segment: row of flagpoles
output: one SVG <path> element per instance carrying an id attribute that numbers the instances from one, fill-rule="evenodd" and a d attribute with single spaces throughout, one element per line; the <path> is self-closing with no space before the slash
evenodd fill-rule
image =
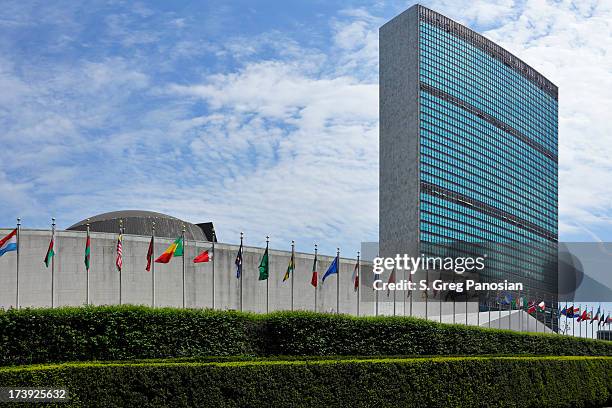
<path id="1" fill-rule="evenodd" d="M 580 323 L 589 321 L 593 324 L 596 320 L 599 326 L 612 324 L 612 317 L 602 312 L 599 306 L 596 314 L 593 307 L 590 313 L 586 309 L 580 312 L 580 308 L 573 305 L 560 308 L 547 307 L 545 301 L 527 301 L 528 296 L 521 296 L 520 291 L 517 297 L 510 293 L 502 292 L 496 299 L 501 318 L 502 305 L 510 305 L 508 311 L 516 309 L 525 311 L 529 314 L 543 312 L 546 326 L 546 315 L 550 313 L 550 321 L 553 332 L 555 318 L 559 322 L 561 316 L 565 316 L 564 334 L 569 334 L 568 318 Z M 181 235 L 158 257 L 154 257 L 155 231 L 155 224 L 153 221 L 150 241 L 147 253 L 145 270 L 152 273 L 152 306 L 155 307 L 155 263 L 169 263 L 173 257 L 182 257 L 182 303 L 185 308 L 185 228 L 183 227 Z M 317 310 L 317 289 L 319 281 L 324 282 L 330 275 L 337 275 L 336 284 L 337 294 L 336 313 L 340 313 L 340 298 L 339 294 L 340 284 L 340 251 L 338 247 L 336 256 L 327 269 L 320 281 L 318 271 L 318 251 L 315 243 L 311 280 L 311 284 L 314 288 L 314 310 Z M 17 252 L 17 275 L 16 306 L 19 307 L 19 240 L 21 228 L 20 219 L 17 219 L 17 227 L 6 236 L 0 240 L 0 256 L 12 251 Z M 54 307 L 54 258 L 56 254 L 55 241 L 55 220 L 53 217 L 51 227 L 51 236 L 48 248 L 43 261 L 46 267 L 51 267 L 51 287 L 52 295 L 51 306 Z M 259 280 L 266 280 L 266 312 L 269 312 L 269 280 L 270 270 L 269 237 L 266 237 L 266 247 L 259 263 Z M 212 307 L 215 308 L 215 266 L 214 262 L 215 234 L 213 229 L 212 246 L 200 253 L 193 259 L 193 263 L 203 263 L 212 262 Z M 122 304 L 123 238 L 125 231 L 120 220 L 116 248 L 115 265 L 119 274 L 119 303 Z M 295 244 L 292 240 L 290 259 L 282 282 L 289 280 L 291 288 L 291 311 L 294 309 Z M 240 283 L 240 310 L 243 310 L 242 280 L 243 272 L 243 252 L 244 234 L 240 233 L 240 245 L 235 259 L 236 277 Z M 91 259 L 91 244 L 89 222 L 86 229 L 84 260 L 87 279 L 86 303 L 90 304 L 89 275 Z M 357 259 L 351 280 L 357 296 L 357 315 L 359 315 L 360 295 L 360 253 L 357 251 Z M 389 276 L 388 283 L 396 283 L 395 268 Z M 493 305 L 487 304 L 489 315 L 488 323 L 490 328 Z M 396 315 L 396 291 L 393 293 L 393 314 Z M 453 323 L 455 323 L 455 301 L 453 297 Z M 410 299 L 410 315 L 412 315 L 412 298 L 408 292 Z M 575 335 L 575 325 L 572 320 L 572 335 Z M 442 308 L 440 304 L 440 321 L 442 321 Z M 466 296 L 466 325 L 468 317 Z M 582 335 L 582 327 L 579 323 L 580 337 Z M 378 314 L 378 299 L 376 305 L 376 314 Z M 509 313 L 508 318 L 509 329 L 511 324 Z"/>
<path id="2" fill-rule="evenodd" d="M 155 237 L 155 222 L 153 222 L 150 241 L 146 257 L 146 271 L 152 273 L 152 306 L 155 307 L 155 263 L 169 263 L 173 257 L 182 257 L 182 304 L 185 308 L 185 230 L 184 225 L 181 234 L 159 257 L 155 258 L 154 253 Z M 340 300 L 339 289 L 340 250 L 338 247 L 336 255 L 320 281 L 318 271 L 318 251 L 315 243 L 314 259 L 312 269 L 311 284 L 314 288 L 314 299 L 315 312 L 317 307 L 317 287 L 331 275 L 337 275 L 336 287 L 337 291 L 336 313 L 339 313 Z M 21 220 L 17 218 L 17 227 L 6 236 L 0 240 L 0 256 L 7 252 L 16 251 L 17 257 L 16 280 L 17 284 L 16 297 L 16 307 L 19 308 L 19 241 L 21 229 Z M 54 307 L 55 255 L 56 255 L 55 236 L 56 229 L 55 218 L 52 218 L 50 242 L 42 263 L 51 268 L 51 307 Z M 215 233 L 213 228 L 212 246 L 200 253 L 193 259 L 193 263 L 212 263 L 212 307 L 215 308 L 215 266 L 214 262 L 215 240 Z M 267 235 L 265 250 L 258 267 L 259 273 L 258 280 L 266 280 L 266 312 L 269 312 L 269 275 L 270 269 L 269 238 Z M 120 219 L 117 239 L 115 265 L 119 275 L 119 304 L 122 304 L 123 236 L 125 232 L 122 221 Z M 90 286 L 89 282 L 91 259 L 91 249 L 90 226 L 87 222 L 86 229 L 84 260 L 86 279 L 86 304 L 90 305 Z M 235 259 L 236 277 L 240 283 L 240 310 L 243 310 L 243 287 L 242 282 L 244 233 L 240 233 L 240 245 Z M 283 282 L 290 280 L 291 292 L 291 310 L 294 310 L 295 244 L 292 240 L 290 260 L 283 278 Z M 357 251 L 357 259 L 353 272 L 352 280 L 355 293 L 359 291 L 360 254 Z M 357 298 L 357 312 L 359 315 L 359 292 Z"/>

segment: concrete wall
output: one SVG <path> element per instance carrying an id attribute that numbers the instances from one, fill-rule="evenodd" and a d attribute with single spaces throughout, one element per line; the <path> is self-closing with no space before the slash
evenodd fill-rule
<path id="1" fill-rule="evenodd" d="M 270 280 L 258 281 L 258 265 L 265 249 L 245 247 L 243 255 L 243 311 L 261 312 L 291 309 L 291 283 L 282 281 L 291 255 L 289 251 L 270 250 Z M 56 252 L 53 269 L 53 306 L 86 305 L 87 293 L 87 276 L 84 264 L 85 231 L 57 231 L 56 236 Z M 52 305 L 52 267 L 46 268 L 43 262 L 50 239 L 50 230 L 22 230 L 20 242 L 19 293 L 20 307 L 47 307 Z M 96 305 L 120 303 L 119 294 L 120 276 L 115 266 L 117 234 L 91 233 L 91 262 L 89 276 L 89 303 Z M 153 273 L 145 271 L 147 253 L 150 237 L 145 236 L 125 235 L 123 242 L 123 270 L 121 274 L 121 303 L 152 305 Z M 187 241 L 185 251 L 185 305 L 191 308 L 209 308 L 213 306 L 213 263 L 193 264 L 192 260 L 199 253 L 212 245 L 208 242 Z M 216 309 L 240 309 L 240 280 L 236 279 L 234 262 L 239 246 L 217 243 L 215 247 L 214 265 L 215 271 L 214 300 Z M 339 276 L 332 275 L 318 288 L 316 311 L 336 312 L 336 284 L 339 277 L 340 313 L 357 314 L 357 298 L 351 279 L 356 260 L 341 258 Z M 155 306 L 183 306 L 182 258 L 177 257 L 168 264 L 155 264 Z M 310 285 L 313 254 L 296 253 L 296 267 L 294 281 L 294 310 L 314 310 L 315 289 Z M 16 306 L 16 251 L 0 256 L 0 307 L 7 308 Z M 172 239 L 156 238 L 155 253 L 156 258 L 172 243 Z M 334 258 L 318 255 L 318 268 L 320 278 Z M 375 313 L 375 305 L 371 300 L 360 303 L 360 314 L 371 315 Z M 371 264 L 362 262 L 362 274 L 371 273 Z M 1 238 L 11 230 L 0 230 Z M 266 304 L 266 285 L 268 285 L 268 303 Z"/>

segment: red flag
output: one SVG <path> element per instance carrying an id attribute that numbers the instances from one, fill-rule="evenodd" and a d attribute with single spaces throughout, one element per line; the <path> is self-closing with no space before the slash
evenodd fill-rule
<path id="1" fill-rule="evenodd" d="M 317 255 L 315 252 L 315 255 L 313 263 L 312 272 L 311 285 L 316 288 L 317 288 L 318 284 L 318 280 L 317 263 Z"/>
<path id="2" fill-rule="evenodd" d="M 147 254 L 147 262 L 146 271 L 149 272 L 151 271 L 151 267 L 153 256 L 153 250 L 154 238 L 152 235 L 151 238 Z"/>
<path id="3" fill-rule="evenodd" d="M 209 254 L 210 249 L 207 249 L 194 258 L 193 263 L 203 263 L 208 262 L 212 260 L 212 253 Z"/>
<path id="4" fill-rule="evenodd" d="M 354 283 L 354 291 L 356 292 L 358 291 L 359 283 L 359 263 L 356 263 L 354 269 L 352 279 Z"/>
<path id="5" fill-rule="evenodd" d="M 535 313 L 536 311 L 536 306 L 534 301 L 530 301 L 529 304 L 527 312 L 529 314 Z"/>
<path id="6" fill-rule="evenodd" d="M 122 234 L 119 234 L 118 240 L 117 243 L 117 247 L 116 251 L 117 251 L 116 261 L 116 265 L 119 272 L 122 270 L 122 263 L 123 265 L 122 256 Z"/>
<path id="7" fill-rule="evenodd" d="M 586 310 L 584 310 L 582 314 L 577 320 L 579 322 L 583 320 L 587 320 L 588 318 L 588 314 Z"/>

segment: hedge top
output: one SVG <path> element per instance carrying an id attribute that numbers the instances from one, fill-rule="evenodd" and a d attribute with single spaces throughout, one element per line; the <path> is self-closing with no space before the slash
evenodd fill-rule
<path id="1" fill-rule="evenodd" d="M 278 312 L 266 315 L 236 312 L 194 309 L 152 308 L 141 306 L 91 306 L 48 309 L 28 309 L 0 311 L 0 365 L 64 362 L 68 361 L 109 360 L 221 356 L 259 356 L 282 355 L 306 356 L 475 355 L 521 354 L 534 355 L 612 355 L 612 342 L 576 338 L 554 334 L 532 333 L 520 333 L 504 330 L 444 324 L 408 317 L 357 317 L 306 312 Z"/>

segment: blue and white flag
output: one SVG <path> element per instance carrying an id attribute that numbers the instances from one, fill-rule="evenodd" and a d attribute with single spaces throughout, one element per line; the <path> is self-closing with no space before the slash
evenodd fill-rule
<path id="1" fill-rule="evenodd" d="M 17 250 L 17 230 L 15 229 L 1 240 L 0 241 L 0 256 L 4 255 L 6 252 L 15 251 Z"/>

